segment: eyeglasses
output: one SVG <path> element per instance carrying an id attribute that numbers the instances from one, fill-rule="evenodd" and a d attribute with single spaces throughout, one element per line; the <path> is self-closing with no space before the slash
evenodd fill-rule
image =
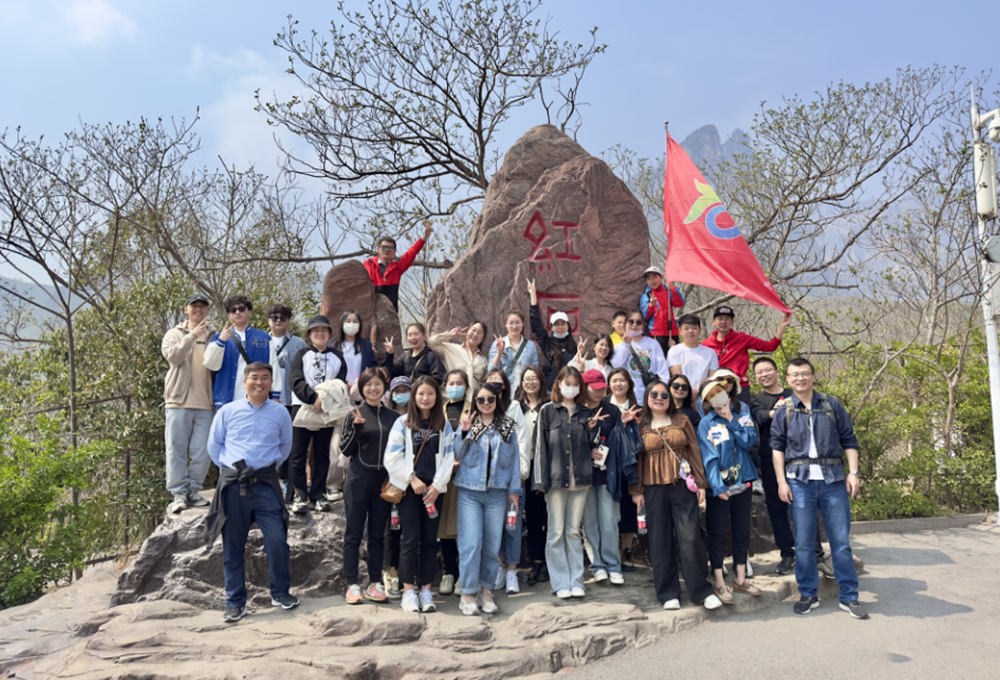
<path id="1" fill-rule="evenodd" d="M 248 307 L 245 305 L 238 305 L 229 309 L 227 313 L 242 313 L 248 310 Z"/>
<path id="2" fill-rule="evenodd" d="M 273 322 L 283 322 L 289 319 L 288 318 L 288 317 L 281 315 L 272 315 L 268 317 L 268 319 Z"/>
<path id="3" fill-rule="evenodd" d="M 687 392 L 690 388 L 687 384 L 675 383 L 671 388 L 672 390 Z"/>
<path id="4" fill-rule="evenodd" d="M 631 320 L 631 319 L 626 322 L 628 326 L 629 325 L 642 326 L 644 321 L 640 320 Z"/>
<path id="5" fill-rule="evenodd" d="M 669 399 L 669 394 L 670 393 L 666 392 L 650 391 L 650 399 Z"/>
<path id="6" fill-rule="evenodd" d="M 479 405 L 495 404 L 496 400 L 496 396 L 489 395 L 476 398 L 476 403 Z"/>
<path id="7" fill-rule="evenodd" d="M 521 381 L 525 384 L 537 384 L 539 381 L 537 377 L 526 377 Z"/>
<path id="8" fill-rule="evenodd" d="M 801 378 L 806 378 L 813 375 L 813 372 L 806 372 L 804 373 L 790 373 L 787 375 L 788 379 L 793 380 Z"/>
<path id="9" fill-rule="evenodd" d="M 387 245 L 380 245 L 379 248 L 380 251 L 393 251 L 397 248 L 395 246 Z"/>

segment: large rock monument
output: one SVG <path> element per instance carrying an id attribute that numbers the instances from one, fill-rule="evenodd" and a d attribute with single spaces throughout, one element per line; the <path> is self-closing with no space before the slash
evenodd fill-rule
<path id="1" fill-rule="evenodd" d="M 527 280 L 536 279 L 540 309 L 546 319 L 558 309 L 569 314 L 573 332 L 592 339 L 597 333 L 608 332 L 614 310 L 636 308 L 644 287 L 641 274 L 649 266 L 648 225 L 640 203 L 604 161 L 590 155 L 579 144 L 552 125 L 540 125 L 529 130 L 508 150 L 503 164 L 488 187 L 483 208 L 471 232 L 468 250 L 452 269 L 444 275 L 430 296 L 427 315 L 429 332 L 439 332 L 477 320 L 485 321 L 491 333 L 506 334 L 502 324 L 504 311 L 516 307 L 528 312 Z"/>

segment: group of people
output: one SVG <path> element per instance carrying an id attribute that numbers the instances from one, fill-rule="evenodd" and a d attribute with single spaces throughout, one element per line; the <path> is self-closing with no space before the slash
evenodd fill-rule
<path id="1" fill-rule="evenodd" d="M 850 500 L 859 488 L 857 443 L 849 417 L 836 398 L 813 391 L 813 367 L 806 358 L 792 359 L 785 370 L 791 389 L 782 389 L 774 360 L 763 355 L 752 367 L 763 392 L 750 397 L 748 350 L 775 351 L 792 316 L 787 314 L 770 341 L 737 332 L 731 307 L 715 309 L 712 332 L 704 341 L 698 316 L 673 314 L 685 299 L 651 266 L 638 310 L 614 314 L 611 333 L 590 340 L 574 338 L 565 312 L 542 318 L 533 281 L 528 283 L 529 315 L 513 308 L 504 315 L 505 336 L 490 335 L 482 320 L 429 337 L 420 322 L 405 326 L 407 349 L 397 357 L 387 337 L 381 364 L 356 311 L 344 311 L 335 327 L 321 314 L 308 319 L 305 340 L 287 334 L 292 310 L 276 304 L 267 311 L 270 334 L 248 326 L 253 303 L 241 295 L 224 301 L 230 323 L 212 337 L 207 298 L 195 293 L 185 302 L 186 321 L 167 333 L 162 349 L 171 366 L 166 382 L 167 488 L 173 496 L 170 512 L 209 504 L 199 493 L 211 461 L 221 469 L 206 531 L 208 543 L 222 535 L 228 622 L 246 615 L 243 549 L 251 522 L 263 531 L 274 605 L 291 608 L 299 603 L 289 592 L 287 525 L 291 513 L 322 512 L 342 498 L 346 517 L 343 553 L 347 603 L 382 602 L 399 596 L 404 612 L 435 612 L 434 583 L 440 553 L 443 574 L 437 593 L 460 595 L 459 608 L 466 615 L 498 612 L 494 591 L 519 592 L 523 525 L 527 534 L 529 586 L 545 581 L 560 599 L 585 597 L 585 552 L 593 582 L 623 585 L 637 533 L 647 530 L 656 597 L 666 610 L 680 608 L 682 574 L 691 602 L 712 609 L 734 603 L 734 592 L 758 597 L 748 558 L 752 484 L 761 481 L 781 558 L 779 575 L 795 570 L 801 597 L 794 610 L 804 615 L 817 605 L 818 569 L 826 568 L 840 585 L 840 607 L 864 619 L 849 541 Z M 343 384 L 351 407 L 339 423 L 317 428 L 292 426 L 302 408 L 322 413 L 329 384 Z M 399 285 L 393 241 L 366 265 L 375 283 Z M 832 566 L 823 559 L 817 536 L 817 515 L 822 514 L 831 548 Z M 728 586 L 722 558 L 731 532 L 734 575 Z M 367 586 L 358 575 L 361 542 L 367 541 Z M 706 504 L 706 532 L 699 523 L 699 504 Z M 405 255 L 411 264 L 419 247 Z"/>

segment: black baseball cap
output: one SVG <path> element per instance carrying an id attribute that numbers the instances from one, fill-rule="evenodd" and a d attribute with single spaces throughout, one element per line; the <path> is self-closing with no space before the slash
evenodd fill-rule
<path id="1" fill-rule="evenodd" d="M 735 319 L 735 315 L 731 307 L 726 306 L 720 306 L 715 309 L 713 316 L 713 318 L 724 315 L 727 315 Z"/>
<path id="2" fill-rule="evenodd" d="M 200 293 L 194 293 L 187 298 L 185 305 L 186 306 L 190 305 L 194 303 L 199 302 L 203 303 L 207 305 L 210 304 L 209 301 L 205 295 Z"/>

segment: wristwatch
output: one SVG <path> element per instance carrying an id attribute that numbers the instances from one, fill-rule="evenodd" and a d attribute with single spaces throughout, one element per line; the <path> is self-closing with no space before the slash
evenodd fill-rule
<path id="1" fill-rule="evenodd" d="M 848 474 L 850 474 L 854 475 L 860 479 L 859 471 L 857 470 L 850 470 Z"/>

